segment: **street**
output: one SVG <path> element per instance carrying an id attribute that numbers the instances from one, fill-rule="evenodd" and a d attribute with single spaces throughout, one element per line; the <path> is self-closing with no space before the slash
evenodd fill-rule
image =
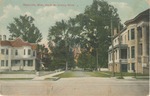
<path id="1" fill-rule="evenodd" d="M 41 81 L 25 80 L 18 80 L 4 81 L 0 81 L 0 94 L 2 94 L 2 96 L 148 96 L 149 92 L 149 81 L 147 80 L 138 80 L 132 79 L 130 80 L 109 78 L 91 77 L 81 75 L 81 76 L 76 77 L 72 78 L 62 78 L 56 81 L 45 80 Z"/>

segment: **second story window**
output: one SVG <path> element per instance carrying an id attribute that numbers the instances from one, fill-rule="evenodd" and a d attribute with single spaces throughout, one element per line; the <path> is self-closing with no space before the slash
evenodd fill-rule
<path id="1" fill-rule="evenodd" d="M 142 28 L 140 26 L 138 29 L 139 38 L 141 39 L 142 37 Z"/>
<path id="2" fill-rule="evenodd" d="M 15 55 L 18 55 L 18 50 L 15 50 Z"/>
<path id="3" fill-rule="evenodd" d="M 28 49 L 28 55 L 31 55 L 31 51 L 32 50 Z"/>
<path id="4" fill-rule="evenodd" d="M 24 48 L 24 55 L 26 55 L 26 50 Z"/>
<path id="5" fill-rule="evenodd" d="M 131 29 L 131 40 L 134 40 L 135 38 L 135 29 Z"/>
<path id="6" fill-rule="evenodd" d="M 0 34 L 0 40 L 2 40 L 2 36 Z"/>
<path id="7" fill-rule="evenodd" d="M 3 40 L 6 40 L 6 35 L 3 35 Z"/>
<path id="8" fill-rule="evenodd" d="M 130 31 L 128 29 L 128 40 L 130 40 Z"/>
<path id="9" fill-rule="evenodd" d="M 35 56 L 35 51 L 33 51 L 33 56 Z"/>

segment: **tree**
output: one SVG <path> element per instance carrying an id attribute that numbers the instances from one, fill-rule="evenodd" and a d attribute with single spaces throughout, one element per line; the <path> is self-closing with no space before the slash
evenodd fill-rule
<path id="1" fill-rule="evenodd" d="M 103 66 L 107 67 L 108 61 L 107 51 L 110 44 L 110 38 L 107 37 L 110 36 L 111 28 L 111 23 L 113 23 L 113 28 L 117 28 L 119 24 L 120 25 L 121 25 L 119 16 L 117 12 L 117 9 L 113 7 L 114 6 L 108 4 L 106 1 L 102 0 L 93 0 L 93 1 L 92 5 L 87 6 L 84 13 L 79 15 L 78 16 L 79 21 L 82 27 L 81 29 L 84 30 L 81 33 L 83 41 L 83 47 L 90 51 L 91 53 L 92 54 L 90 55 L 95 56 L 97 63 L 97 67 L 99 66 Z"/>
<path id="2" fill-rule="evenodd" d="M 113 27 L 112 30 L 118 27 L 118 25 L 121 26 L 120 28 L 122 28 L 122 25 L 120 22 L 120 20 L 119 16 L 117 12 L 117 9 L 107 3 L 106 1 L 102 0 L 93 0 L 93 1 L 92 5 L 87 6 L 85 9 L 84 13 L 82 13 L 76 16 L 76 18 L 70 18 L 67 23 L 67 20 L 66 22 L 62 20 L 61 22 L 56 22 L 55 26 L 52 26 L 49 31 L 49 35 L 48 37 L 51 45 L 55 45 L 55 47 L 50 46 L 52 50 L 59 46 L 60 47 L 66 49 L 66 55 L 63 56 L 68 57 L 68 55 L 70 47 L 74 47 L 72 46 L 78 44 L 82 47 L 80 48 L 86 50 L 87 53 L 81 55 L 83 55 L 83 56 L 80 56 L 80 63 L 85 60 L 81 60 L 82 58 L 84 56 L 90 56 L 92 61 L 90 65 L 93 69 L 100 67 L 98 66 L 103 67 L 101 66 L 107 67 L 108 62 L 108 58 L 107 54 L 108 48 L 110 45 L 110 38 L 107 37 L 111 35 L 111 23 L 113 23 Z M 60 42 L 61 43 L 64 42 L 61 46 Z M 57 50 L 56 54 L 58 52 Z M 94 65 L 93 63 L 94 61 Z"/>
<path id="3" fill-rule="evenodd" d="M 30 16 L 24 15 L 26 16 L 21 16 L 18 18 L 14 18 L 14 22 L 9 24 L 7 27 L 7 29 L 8 29 L 10 33 L 13 38 L 21 37 L 24 41 L 27 41 L 31 43 L 36 43 L 41 41 L 42 37 L 42 35 L 39 30 L 34 24 L 33 21 L 34 23 L 34 18 Z"/>
<path id="4" fill-rule="evenodd" d="M 67 21 L 62 20 L 58 22 L 56 22 L 54 26 L 50 27 L 49 32 L 48 38 L 49 44 L 50 49 L 52 50 L 52 54 L 53 54 L 56 60 L 56 58 L 60 61 L 59 59 L 63 60 L 62 63 L 65 59 L 66 63 L 66 67 L 68 65 L 69 68 L 74 67 L 74 60 L 73 53 L 72 49 L 73 49 L 75 45 L 79 43 L 79 36 L 78 36 L 80 31 L 79 28 L 79 26 L 77 22 L 76 23 L 76 18 L 71 18 Z"/>

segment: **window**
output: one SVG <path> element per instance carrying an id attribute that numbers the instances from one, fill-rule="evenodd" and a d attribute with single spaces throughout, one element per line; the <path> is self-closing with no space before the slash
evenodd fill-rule
<path id="1" fill-rule="evenodd" d="M 150 36 L 149 27 L 146 27 L 146 31 L 147 35 L 146 33 L 147 38 L 146 39 L 148 43 L 146 44 L 150 44 Z M 147 52 L 149 56 L 150 53 L 149 46 L 147 46 Z"/>
<path id="2" fill-rule="evenodd" d="M 131 29 L 131 40 L 134 40 L 135 38 L 135 29 Z"/>
<path id="3" fill-rule="evenodd" d="M 142 44 L 140 44 L 139 47 L 139 55 L 142 55 Z"/>
<path id="4" fill-rule="evenodd" d="M 6 50 L 6 55 L 10 54 L 9 53 L 9 50 L 7 48 Z"/>
<path id="5" fill-rule="evenodd" d="M 33 60 L 28 60 L 28 66 L 33 66 Z"/>
<path id="6" fill-rule="evenodd" d="M 127 59 L 127 49 L 121 49 L 121 58 L 123 59 Z"/>
<path id="7" fill-rule="evenodd" d="M 0 40 L 2 40 L 2 36 L 0 34 Z"/>
<path id="8" fill-rule="evenodd" d="M 130 47 L 128 47 L 128 55 L 127 53 L 129 59 L 130 57 Z"/>
<path id="9" fill-rule="evenodd" d="M 33 51 L 33 56 L 35 56 L 35 51 Z"/>
<path id="10" fill-rule="evenodd" d="M 8 66 L 8 60 L 6 60 L 6 66 Z"/>
<path id="11" fill-rule="evenodd" d="M 135 58 L 135 47 L 133 45 L 131 48 L 131 58 Z"/>
<path id="12" fill-rule="evenodd" d="M 12 60 L 11 62 L 11 66 L 18 66 L 19 63 L 20 65 L 20 60 Z"/>
<path id="13" fill-rule="evenodd" d="M 1 66 L 4 66 L 4 60 L 1 60 Z"/>
<path id="14" fill-rule="evenodd" d="M 23 60 L 23 65 L 26 66 L 26 62 L 27 61 Z"/>
<path id="15" fill-rule="evenodd" d="M 28 55 L 31 55 L 31 51 L 32 50 L 28 49 Z"/>
<path id="16" fill-rule="evenodd" d="M 18 55 L 18 50 L 15 50 L 15 55 Z"/>
<path id="17" fill-rule="evenodd" d="M 139 38 L 142 38 L 142 28 L 140 26 L 138 29 Z"/>
<path id="18" fill-rule="evenodd" d="M 132 63 L 132 70 L 135 70 L 135 63 Z"/>
<path id="19" fill-rule="evenodd" d="M 128 40 L 130 40 L 130 31 L 128 29 Z"/>
<path id="20" fill-rule="evenodd" d="M 3 40 L 6 40 L 6 35 L 3 35 Z"/>
<path id="21" fill-rule="evenodd" d="M 24 50 L 24 56 L 25 54 L 25 48 Z"/>
<path id="22" fill-rule="evenodd" d="M 1 49 L 1 54 L 5 55 L 3 54 L 5 54 L 5 49 Z"/>

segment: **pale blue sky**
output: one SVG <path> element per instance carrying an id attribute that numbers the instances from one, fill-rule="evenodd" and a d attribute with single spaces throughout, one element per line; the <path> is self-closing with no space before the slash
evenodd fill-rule
<path id="1" fill-rule="evenodd" d="M 35 25 L 39 28 L 41 33 L 42 33 L 43 37 L 44 38 L 42 42 L 44 42 L 47 40 L 47 36 L 49 27 L 53 25 L 55 22 L 60 20 L 63 19 L 67 20 L 69 17 L 73 17 L 80 13 L 83 13 L 86 6 L 92 4 L 93 0 L 0 0 L 0 33 L 4 33 L 9 34 L 9 33 L 6 27 L 7 27 L 7 25 L 13 21 L 13 17 L 19 17 L 19 15 L 23 15 L 26 14 L 30 15 L 35 18 Z M 105 0 L 110 4 L 115 6 L 118 10 L 119 15 L 123 23 L 127 20 L 131 19 L 138 14 L 143 11 L 149 8 L 149 6 L 148 2 L 150 2 L 150 0 Z M 52 4 L 62 4 L 58 6 L 59 5 L 53 6 L 55 5 L 50 6 Z M 39 3 L 42 6 L 38 6 Z M 49 5 L 49 6 L 45 6 L 45 4 Z M 69 4 L 71 4 L 70 6 L 66 6 Z"/>

